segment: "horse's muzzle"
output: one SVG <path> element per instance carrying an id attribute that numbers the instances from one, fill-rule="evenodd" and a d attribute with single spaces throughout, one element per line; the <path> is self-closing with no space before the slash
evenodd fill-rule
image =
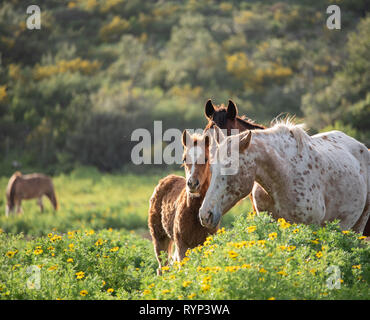
<path id="1" fill-rule="evenodd" d="M 187 181 L 187 186 L 190 193 L 197 193 L 199 191 L 200 183 L 199 185 L 199 181 L 198 179 L 194 182 L 190 180 Z"/>

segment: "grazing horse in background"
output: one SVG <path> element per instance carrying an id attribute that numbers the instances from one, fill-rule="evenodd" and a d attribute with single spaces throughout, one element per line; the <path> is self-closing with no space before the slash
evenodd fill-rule
<path id="1" fill-rule="evenodd" d="M 43 212 L 43 208 L 42 197 L 44 195 L 48 197 L 56 211 L 58 207 L 57 201 L 54 190 L 53 184 L 51 178 L 45 175 L 37 173 L 33 174 L 23 175 L 19 172 L 15 172 L 10 179 L 8 183 L 6 193 L 7 201 L 6 212 L 6 216 L 13 211 L 15 207 L 17 208 L 16 212 L 19 213 L 21 212 L 21 201 L 24 199 L 29 199 L 38 198 L 38 203 L 40 207 L 41 212 Z"/>
<path id="2" fill-rule="evenodd" d="M 185 129 L 182 138 L 182 142 L 184 147 L 183 160 L 183 164 L 185 168 L 186 178 L 174 175 L 170 175 L 160 180 L 151 197 L 149 203 L 149 209 L 148 224 L 154 246 L 156 256 L 159 266 L 157 270 L 157 275 L 161 274 L 162 263 L 160 255 L 162 251 L 167 251 L 170 258 L 172 247 L 172 243 L 175 242 L 176 250 L 174 255 L 175 261 L 181 261 L 185 256 L 187 249 L 196 247 L 204 242 L 209 234 L 213 234 L 217 231 L 218 227 L 206 228 L 201 225 L 199 219 L 199 209 L 202 203 L 210 182 L 210 173 L 208 157 L 210 138 L 208 135 L 201 135 L 195 134 L 191 136 Z"/>
<path id="3" fill-rule="evenodd" d="M 249 131 L 225 138 L 216 148 L 215 157 L 220 161 L 211 165 L 211 182 L 199 212 L 201 223 L 206 227 L 211 228 L 219 224 L 222 215 L 226 213 L 236 202 L 250 193 L 256 180 L 268 193 L 272 199 L 269 210 L 274 218 L 284 218 L 290 222 L 322 225 L 327 221 L 339 220 L 341 229 L 352 229 L 357 232 L 363 232 L 370 215 L 370 154 L 365 145 L 339 131 L 333 131 L 310 136 L 299 126 L 288 122 L 275 124 L 271 129 Z M 222 166 L 226 166 L 231 161 L 224 150 L 230 145 L 235 146 L 233 139 L 237 139 L 238 144 L 238 173 L 234 175 L 221 175 Z M 214 154 L 210 154 L 213 163 Z"/>
<path id="4" fill-rule="evenodd" d="M 235 129 L 239 130 L 239 133 L 247 130 L 266 129 L 263 125 L 258 124 L 244 116 L 239 117 L 237 107 L 233 101 L 229 99 L 228 107 L 226 108 L 222 105 L 218 107 L 213 105 L 211 100 L 208 100 L 205 106 L 205 115 L 208 120 L 208 123 L 204 131 L 212 129 L 216 126 L 223 130 L 227 130 L 227 136 L 231 136 L 231 130 Z M 253 207 L 253 210 L 257 212 L 267 211 L 272 200 L 266 191 L 257 183 L 255 183 L 252 191 L 249 197 Z"/>

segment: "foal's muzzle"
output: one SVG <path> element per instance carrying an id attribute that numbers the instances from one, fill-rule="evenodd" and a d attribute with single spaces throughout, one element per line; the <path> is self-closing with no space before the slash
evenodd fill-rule
<path id="1" fill-rule="evenodd" d="M 190 193 L 194 193 L 198 192 L 200 186 L 199 181 L 197 178 L 195 181 L 189 180 L 187 182 L 188 189 Z"/>

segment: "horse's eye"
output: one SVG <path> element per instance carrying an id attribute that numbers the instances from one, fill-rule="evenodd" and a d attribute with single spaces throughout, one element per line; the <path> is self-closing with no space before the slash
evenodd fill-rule
<path id="1" fill-rule="evenodd" d="M 205 163 L 209 162 L 208 161 L 208 158 L 205 158 Z"/>

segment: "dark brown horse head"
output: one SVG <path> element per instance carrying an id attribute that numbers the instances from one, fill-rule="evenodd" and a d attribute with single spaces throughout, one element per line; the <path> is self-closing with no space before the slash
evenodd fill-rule
<path id="1" fill-rule="evenodd" d="M 241 132 L 247 130 L 262 129 L 266 128 L 264 126 L 257 124 L 243 116 L 241 118 L 238 114 L 238 110 L 236 104 L 230 99 L 227 108 L 223 105 L 219 106 L 214 106 L 211 100 L 208 100 L 205 106 L 205 115 L 208 120 L 208 123 L 205 130 L 209 129 L 216 125 L 221 129 L 227 129 L 227 135 L 231 135 L 231 129 L 237 129 Z"/>

